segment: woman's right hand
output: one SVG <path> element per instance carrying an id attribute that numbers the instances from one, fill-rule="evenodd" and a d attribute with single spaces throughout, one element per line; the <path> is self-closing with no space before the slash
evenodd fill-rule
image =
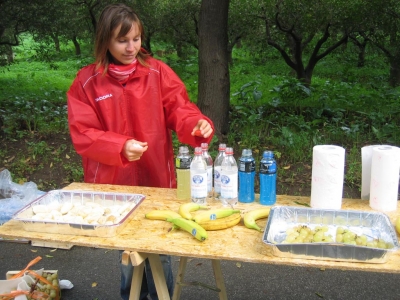
<path id="1" fill-rule="evenodd" d="M 146 142 L 140 142 L 133 139 L 129 140 L 127 140 L 124 145 L 122 153 L 125 158 L 129 161 L 135 161 L 140 159 L 143 154 L 148 148 L 148 146 Z"/>

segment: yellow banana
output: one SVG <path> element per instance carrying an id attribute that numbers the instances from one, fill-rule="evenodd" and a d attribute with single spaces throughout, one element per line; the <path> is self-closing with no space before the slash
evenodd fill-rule
<path id="1" fill-rule="evenodd" d="M 194 219 L 191 213 L 192 212 L 201 209 L 208 209 L 208 206 L 195 203 L 191 202 L 188 202 L 181 205 L 180 204 L 179 211 L 179 215 L 184 218 L 190 220 Z"/>
<path id="2" fill-rule="evenodd" d="M 203 227 L 191 220 L 186 219 L 181 217 L 177 218 L 173 218 L 169 219 L 166 220 L 172 223 L 176 226 L 188 232 L 194 236 L 194 237 L 200 241 L 204 241 L 208 236 L 207 232 Z"/>
<path id="3" fill-rule="evenodd" d="M 203 227 L 206 230 L 212 231 L 213 230 L 219 230 L 224 229 L 235 226 L 236 225 L 240 222 L 241 218 L 241 214 L 239 213 L 234 213 L 231 215 L 226 217 L 220 218 L 213 220 L 209 220 L 199 223 L 199 225 Z"/>
<path id="4" fill-rule="evenodd" d="M 395 228 L 398 234 L 400 234 L 400 216 L 396 219 L 395 224 Z"/>
<path id="5" fill-rule="evenodd" d="M 260 208 L 248 212 L 244 214 L 243 221 L 244 219 L 244 224 L 247 228 L 254 229 L 259 230 L 257 231 L 262 231 L 260 227 L 256 224 L 256 220 L 268 217 L 270 212 L 270 208 Z"/>
<path id="6" fill-rule="evenodd" d="M 153 210 L 145 214 L 145 216 L 147 219 L 156 220 L 166 220 L 170 218 L 177 218 L 181 217 L 179 214 L 173 211 L 169 210 Z"/>
<path id="7" fill-rule="evenodd" d="M 213 220 L 220 218 L 228 217 L 229 216 L 235 213 L 240 213 L 240 210 L 236 210 L 231 208 L 221 208 L 217 209 L 213 209 L 203 212 L 197 213 L 193 220 L 197 223 L 202 223 L 206 221 Z"/>

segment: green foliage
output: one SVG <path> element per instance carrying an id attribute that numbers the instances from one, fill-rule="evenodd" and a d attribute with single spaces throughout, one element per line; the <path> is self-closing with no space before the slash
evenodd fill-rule
<path id="1" fill-rule="evenodd" d="M 66 117 L 66 105 L 62 102 L 55 102 L 53 97 L 58 95 L 59 101 L 63 99 L 59 91 L 53 91 L 40 96 L 34 95 L 22 98 L 22 97 L 16 97 L 11 99 L 7 99 L 0 102 L 0 112 L 2 112 L 3 116 L 4 133 L 11 136 L 18 132 L 26 131 L 27 133 L 36 131 L 40 131 L 44 133 L 53 132 L 64 132 L 68 129 Z M 51 100 L 42 99 L 42 97 L 44 97 Z"/>

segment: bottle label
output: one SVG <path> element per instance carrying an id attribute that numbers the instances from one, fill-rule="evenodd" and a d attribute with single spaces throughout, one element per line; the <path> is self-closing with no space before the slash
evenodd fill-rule
<path id="1" fill-rule="evenodd" d="M 252 161 L 239 161 L 239 171 L 242 172 L 246 172 L 250 173 L 251 172 L 255 172 L 255 162 L 254 160 Z"/>
<path id="2" fill-rule="evenodd" d="M 228 199 L 233 198 L 237 198 L 238 194 L 238 177 L 237 173 L 235 174 L 222 174 L 221 177 L 221 197 L 224 198 Z"/>
<path id="3" fill-rule="evenodd" d="M 260 165 L 260 171 L 259 169 L 260 174 L 275 174 L 277 172 L 277 168 L 276 163 L 266 162 L 261 162 Z"/>
<path id="4" fill-rule="evenodd" d="M 220 175 L 221 168 L 220 166 L 216 166 L 215 168 L 214 166 L 214 189 L 215 193 L 220 194 L 221 188 L 221 180 Z"/>
<path id="5" fill-rule="evenodd" d="M 179 169 L 189 169 L 192 159 L 191 157 L 177 157 L 176 160 L 176 168 Z"/>
<path id="6" fill-rule="evenodd" d="M 207 175 L 206 173 L 200 174 L 198 174 L 194 173 L 196 174 L 191 174 L 191 196 L 194 198 L 203 198 L 207 197 Z"/>

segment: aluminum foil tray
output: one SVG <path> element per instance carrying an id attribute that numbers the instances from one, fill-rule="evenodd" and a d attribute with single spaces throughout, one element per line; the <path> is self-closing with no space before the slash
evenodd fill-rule
<path id="1" fill-rule="evenodd" d="M 383 263 L 387 261 L 388 254 L 390 254 L 399 248 L 397 236 L 388 216 L 385 214 L 377 212 L 369 212 L 350 210 L 330 210 L 292 207 L 286 206 L 276 206 L 271 209 L 266 228 L 262 239 L 264 243 L 272 247 L 274 255 L 280 257 L 326 260 L 373 263 Z M 333 235 L 334 241 L 329 243 L 283 243 L 287 235 L 286 230 L 299 225 L 305 225 L 313 229 L 317 226 L 328 226 L 328 234 Z M 382 239 L 392 244 L 392 249 L 385 249 L 339 243 L 335 242 L 336 230 L 339 226 L 352 231 L 358 235 L 365 234 L 368 240 L 378 239 Z"/>
<path id="2" fill-rule="evenodd" d="M 53 190 L 36 199 L 18 211 L 13 215 L 13 219 L 23 223 L 24 230 L 29 231 L 73 235 L 93 236 L 100 237 L 111 237 L 117 235 L 123 228 L 126 224 L 126 220 L 145 198 L 145 196 L 141 194 L 113 193 L 101 192 L 62 190 Z"/>

